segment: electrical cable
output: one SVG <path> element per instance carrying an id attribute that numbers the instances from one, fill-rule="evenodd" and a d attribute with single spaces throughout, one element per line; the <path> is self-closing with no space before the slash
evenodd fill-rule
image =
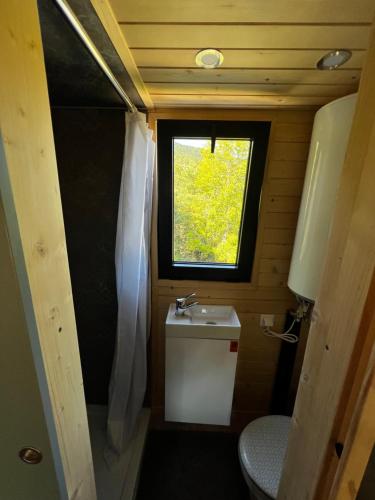
<path id="1" fill-rule="evenodd" d="M 271 330 L 270 326 L 262 325 L 264 335 L 271 337 L 280 339 L 290 343 L 296 343 L 299 341 L 299 337 L 297 335 L 290 333 L 297 322 L 299 322 L 304 319 L 307 315 L 309 311 L 311 304 L 303 299 L 299 299 L 299 305 L 297 309 L 293 314 L 295 316 L 290 326 L 286 332 L 280 333 Z"/>
<path id="2" fill-rule="evenodd" d="M 292 323 L 291 325 L 286 332 L 281 333 L 275 332 L 268 327 L 263 327 L 263 333 L 267 336 L 281 339 L 290 343 L 297 343 L 299 339 L 295 334 L 290 333 L 294 326 L 297 321 L 297 318 L 295 318 Z"/>

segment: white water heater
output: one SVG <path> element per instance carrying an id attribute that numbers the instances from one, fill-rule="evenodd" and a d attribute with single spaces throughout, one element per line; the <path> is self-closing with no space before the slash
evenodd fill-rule
<path id="1" fill-rule="evenodd" d="M 327 104 L 318 111 L 315 117 L 303 191 L 288 281 L 288 286 L 296 295 L 309 301 L 315 301 L 323 268 L 336 198 L 348 140 L 353 118 L 357 94 L 352 94 Z"/>

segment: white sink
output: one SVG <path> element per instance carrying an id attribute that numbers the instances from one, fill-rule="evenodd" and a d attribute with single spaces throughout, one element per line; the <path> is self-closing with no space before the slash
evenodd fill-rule
<path id="1" fill-rule="evenodd" d="M 233 306 L 211 305 L 197 305 L 190 308 L 182 315 L 175 316 L 175 304 L 171 304 L 168 313 L 166 320 L 166 337 L 173 337 L 198 338 L 207 338 L 239 340 L 241 326 L 235 310 Z"/>

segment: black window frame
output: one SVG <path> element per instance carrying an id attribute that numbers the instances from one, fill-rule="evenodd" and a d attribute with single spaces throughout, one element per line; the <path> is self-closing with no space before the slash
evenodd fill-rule
<path id="1" fill-rule="evenodd" d="M 157 123 L 158 196 L 158 279 L 242 282 L 249 282 L 251 278 L 256 244 L 261 193 L 266 162 L 271 122 L 265 121 L 230 121 L 196 120 L 167 120 L 159 119 Z M 247 190 L 244 202 L 239 248 L 238 266 L 193 263 L 174 265 L 173 260 L 173 159 L 173 139 L 178 137 L 185 138 L 202 138 L 207 137 L 218 138 L 249 139 L 253 140 L 250 168 L 247 183 Z"/>

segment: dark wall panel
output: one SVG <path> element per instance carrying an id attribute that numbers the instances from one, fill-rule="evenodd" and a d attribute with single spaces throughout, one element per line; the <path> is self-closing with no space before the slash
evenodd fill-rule
<path id="1" fill-rule="evenodd" d="M 125 119 L 123 110 L 107 109 L 75 109 L 53 109 L 52 114 L 58 167 L 74 302 L 86 398 L 88 403 L 106 404 L 116 333 L 117 307 L 114 258 L 118 203 L 124 145 L 125 127 Z"/>

